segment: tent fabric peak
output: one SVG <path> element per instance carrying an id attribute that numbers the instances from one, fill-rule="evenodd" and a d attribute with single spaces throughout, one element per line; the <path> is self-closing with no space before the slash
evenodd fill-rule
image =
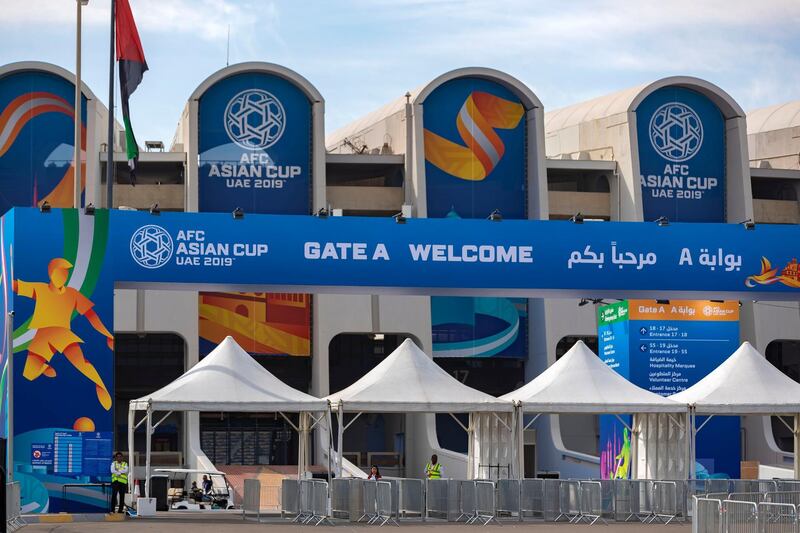
<path id="1" fill-rule="evenodd" d="M 524 412 L 533 413 L 574 413 L 613 414 L 687 412 L 686 406 L 634 385 L 607 365 L 580 340 L 569 351 L 540 375 L 520 388 L 500 397 L 520 404 Z"/>
<path id="2" fill-rule="evenodd" d="M 438 365 L 410 339 L 406 339 L 400 346 L 363 377 L 348 387 L 327 397 L 334 409 L 342 409 L 351 412 L 489 412 L 512 412 L 514 407 L 511 401 L 500 399 L 462 384 Z"/>
<path id="3" fill-rule="evenodd" d="M 758 414 L 791 414 L 800 413 L 800 385 L 784 374 L 774 366 L 748 342 L 744 342 L 737 350 L 714 370 L 691 387 L 668 398 L 693 407 L 698 414 L 722 414 L 735 415 Z"/>
<path id="4" fill-rule="evenodd" d="M 209 354 L 177 379 L 159 390 L 130 402 L 130 409 L 162 411 L 221 411 L 252 412 L 275 411 L 298 412 L 318 412 L 327 410 L 327 402 L 297 390 L 284 383 L 264 368 L 239 346 L 233 338 L 228 336 Z"/>

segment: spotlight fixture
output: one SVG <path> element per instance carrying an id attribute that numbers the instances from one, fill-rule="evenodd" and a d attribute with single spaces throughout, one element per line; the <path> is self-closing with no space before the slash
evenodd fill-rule
<path id="1" fill-rule="evenodd" d="M 151 215 L 155 215 L 156 216 L 160 215 L 161 212 L 159 208 L 159 203 L 155 203 L 150 207 L 149 211 Z"/>
<path id="2" fill-rule="evenodd" d="M 487 218 L 488 220 L 497 222 L 502 221 L 502 216 L 499 210 L 500 209 L 494 209 L 489 215 Z"/>
<path id="3" fill-rule="evenodd" d="M 40 208 L 40 212 L 43 213 L 48 213 L 51 211 L 51 207 L 48 201 L 44 201 L 41 205 Z"/>
<path id="4" fill-rule="evenodd" d="M 584 218 L 580 211 L 568 219 L 573 223 L 578 224 L 582 224 L 584 220 Z"/>
<path id="5" fill-rule="evenodd" d="M 667 226 L 669 225 L 669 221 L 667 217 L 665 216 L 660 216 L 659 218 L 654 221 L 661 227 Z"/>
<path id="6" fill-rule="evenodd" d="M 662 305 L 668 305 L 670 304 L 670 300 L 668 299 L 657 299 L 656 302 L 657 304 Z"/>
<path id="7" fill-rule="evenodd" d="M 243 219 L 245 214 L 242 208 L 240 207 L 236 207 L 232 213 L 233 219 L 238 220 Z"/>
<path id="8" fill-rule="evenodd" d="M 590 303 L 591 302 L 587 299 L 585 298 L 581 298 L 578 304 L 579 307 L 587 306 L 586 305 Z"/>
<path id="9" fill-rule="evenodd" d="M 756 225 L 755 224 L 752 219 L 749 218 L 745 220 L 740 223 L 748 230 L 754 230 Z"/>
<path id="10" fill-rule="evenodd" d="M 406 218 L 403 214 L 404 213 L 400 212 L 392 216 L 397 224 L 405 224 L 407 219 Z"/>
<path id="11" fill-rule="evenodd" d="M 318 218 L 327 218 L 329 214 L 327 209 L 323 207 L 318 210 L 315 214 Z"/>
<path id="12" fill-rule="evenodd" d="M 95 209 L 94 204 L 90 203 L 85 207 L 85 211 L 84 211 L 86 215 L 93 216 L 95 213 Z"/>

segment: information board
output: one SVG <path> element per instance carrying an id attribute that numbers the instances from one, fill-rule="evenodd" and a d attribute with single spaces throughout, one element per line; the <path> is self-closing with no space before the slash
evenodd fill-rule
<path id="1" fill-rule="evenodd" d="M 605 363 L 635 384 L 663 396 L 668 396 L 686 389 L 707 375 L 736 350 L 739 344 L 739 302 L 666 300 L 629 300 L 598 308 L 599 352 Z M 738 417 L 718 417 L 711 420 L 698 435 L 696 474 L 698 478 L 711 477 L 739 477 L 740 447 L 730 445 L 738 441 L 740 422 Z M 601 474 L 603 478 L 629 477 L 630 439 L 624 427 L 614 416 L 603 416 L 600 423 L 601 443 Z M 703 424 L 704 418 L 698 417 L 697 425 Z"/>

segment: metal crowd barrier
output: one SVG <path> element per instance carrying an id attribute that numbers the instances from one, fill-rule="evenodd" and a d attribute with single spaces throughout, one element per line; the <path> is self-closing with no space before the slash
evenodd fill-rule
<path id="1" fill-rule="evenodd" d="M 349 518 L 351 515 L 351 484 L 354 479 L 346 478 L 335 478 L 331 480 L 331 515 L 335 518 Z"/>
<path id="2" fill-rule="evenodd" d="M 281 517 L 284 518 L 288 515 L 299 515 L 300 511 L 300 490 L 299 481 L 295 479 L 283 479 L 281 485 Z"/>
<path id="3" fill-rule="evenodd" d="M 602 516 L 603 512 L 602 493 L 602 484 L 598 481 L 579 481 L 580 493 L 580 513 L 576 521 L 587 521 L 591 526 L 599 520 L 607 525 L 607 521 Z"/>
<path id="4" fill-rule="evenodd" d="M 519 511 L 520 520 L 524 519 L 527 515 L 534 516 L 540 516 L 544 517 L 544 501 L 545 479 L 521 479 L 520 484 Z"/>
<path id="5" fill-rule="evenodd" d="M 774 480 L 776 484 L 776 492 L 795 492 L 800 491 L 800 481 L 796 480 Z"/>
<path id="6" fill-rule="evenodd" d="M 496 516 L 506 516 L 511 517 L 520 515 L 521 505 L 521 491 L 520 480 L 501 479 L 496 482 Z"/>
<path id="7" fill-rule="evenodd" d="M 390 522 L 396 526 L 399 526 L 398 522 L 393 518 L 394 512 L 392 493 L 394 488 L 392 483 L 388 481 L 378 481 L 376 485 L 376 512 L 375 517 L 372 523 L 382 526 Z"/>
<path id="8" fill-rule="evenodd" d="M 678 498 L 677 483 L 672 481 L 653 481 L 652 488 L 652 514 L 650 520 L 651 522 L 658 521 L 668 524 L 678 516 Z"/>
<path id="9" fill-rule="evenodd" d="M 765 493 L 759 492 L 733 492 L 728 495 L 728 500 L 737 501 L 745 501 L 755 503 L 757 504 L 765 501 Z"/>
<path id="10" fill-rule="evenodd" d="M 723 533 L 722 504 L 723 500 L 693 497 L 693 502 L 694 516 L 692 522 L 692 533 Z"/>
<path id="11" fill-rule="evenodd" d="M 247 517 L 248 513 L 256 514 L 256 519 L 260 522 L 260 516 L 261 504 L 260 500 L 261 492 L 261 485 L 259 480 L 255 479 L 244 479 L 244 489 L 242 505 L 242 517 L 244 521 Z"/>
<path id="12" fill-rule="evenodd" d="M 310 511 L 311 515 L 308 520 L 304 523 L 308 524 L 310 523 L 316 526 L 325 523 L 333 525 L 328 516 L 328 485 L 327 481 L 321 480 L 305 480 L 300 483 L 307 481 L 311 483 L 311 502 Z"/>
<path id="13" fill-rule="evenodd" d="M 581 508 L 580 481 L 561 481 L 559 491 L 559 512 L 554 521 L 559 521 L 562 517 L 567 519 L 571 523 L 580 520 Z"/>
<path id="14" fill-rule="evenodd" d="M 468 524 L 473 522 L 476 517 L 476 486 L 474 481 L 467 481 L 461 480 L 456 482 L 458 483 L 458 516 L 455 521 L 458 522 L 463 518 Z"/>
<path id="15" fill-rule="evenodd" d="M 425 512 L 425 488 L 424 481 L 420 479 L 412 479 L 402 478 L 396 480 L 397 488 L 397 518 L 404 518 L 410 516 L 416 516 L 424 518 Z"/>
<path id="16" fill-rule="evenodd" d="M 616 521 L 628 522 L 633 519 L 643 522 L 650 521 L 653 514 L 652 509 L 652 491 L 651 482 L 647 480 L 614 480 L 614 517 Z"/>
<path id="17" fill-rule="evenodd" d="M 766 493 L 764 501 L 770 503 L 774 503 L 791 504 L 796 506 L 800 506 L 800 492 L 796 491 L 779 491 L 777 492 L 772 492 Z"/>
<path id="18" fill-rule="evenodd" d="M 492 521 L 499 523 L 497 516 L 496 487 L 495 483 L 491 481 L 475 481 L 475 511 L 473 523 L 479 523 L 485 525 Z"/>
<path id="19" fill-rule="evenodd" d="M 760 502 L 757 510 L 760 529 L 760 533 L 796 533 L 798 523 L 797 506 L 790 504 L 778 503 Z"/>
<path id="20" fill-rule="evenodd" d="M 314 484 L 313 480 L 308 480 L 304 479 L 299 481 L 299 501 L 298 510 L 293 521 L 305 524 L 306 523 L 310 522 L 314 515 L 313 510 L 313 488 Z"/>
<path id="21" fill-rule="evenodd" d="M 367 523 L 371 523 L 377 518 L 377 481 L 365 480 L 367 481 L 362 481 L 362 504 L 363 512 L 356 522 L 360 522 L 366 519 Z"/>
<path id="22" fill-rule="evenodd" d="M 449 480 L 443 479 L 427 479 L 426 484 L 425 513 L 425 518 L 448 518 L 448 510 Z"/>
<path id="23" fill-rule="evenodd" d="M 6 483 L 6 500 L 5 504 L 6 510 L 6 531 L 11 532 L 19 530 L 27 524 L 21 516 L 21 488 L 19 482 Z"/>
<path id="24" fill-rule="evenodd" d="M 723 500 L 723 511 L 725 533 L 759 533 L 758 508 L 757 503 L 729 500 Z"/>

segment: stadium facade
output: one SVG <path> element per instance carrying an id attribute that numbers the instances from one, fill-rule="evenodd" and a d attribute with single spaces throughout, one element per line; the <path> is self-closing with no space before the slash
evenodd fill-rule
<path id="1" fill-rule="evenodd" d="M 678 75 L 546 113 L 542 102 L 525 84 L 503 72 L 478 67 L 454 70 L 326 136 L 324 98 L 311 82 L 289 68 L 267 63 L 242 63 L 214 72 L 188 97 L 171 144 L 141 152 L 135 187 L 131 187 L 121 129 L 115 131 L 114 207 L 169 211 L 297 214 L 327 213 L 331 216 L 539 219 L 567 219 L 579 213 L 584 220 L 706 222 L 800 224 L 800 103 L 794 102 L 745 113 L 728 93 L 707 81 Z M 198 361 L 229 334 L 274 374 L 299 389 L 321 397 L 353 383 L 409 336 L 444 368 L 469 385 L 495 395 L 505 394 L 542 372 L 579 339 L 598 350 L 597 303 L 567 298 L 529 299 L 501 297 L 200 292 L 116 288 L 114 296 L 114 436 L 118 447 L 126 441 L 127 401 L 162 387 Z M 73 75 L 49 63 L 23 62 L 0 67 L 0 208 L 37 205 L 71 206 Z M 273 414 L 209 415 L 170 415 L 152 437 L 158 466 L 216 467 L 228 471 L 285 473 L 296 458 L 289 425 Z M 386 472 L 418 477 L 431 453 L 438 453 L 450 477 L 466 473 L 466 437 L 447 415 L 363 415 L 346 433 L 345 449 L 350 471 L 378 462 Z M 596 416 L 543 416 L 526 434 L 526 475 L 552 470 L 569 477 L 597 477 L 601 457 L 601 423 Z M 748 340 L 789 376 L 800 380 L 800 308 L 796 303 L 743 301 L 739 307 L 738 340 Z M 84 86 L 84 203 L 106 208 L 106 107 Z M 741 459 L 791 469 L 792 436 L 778 420 L 744 416 L 739 428 Z M 317 431 L 314 461 L 327 465 L 327 435 Z M 30 450 L 16 451 L 15 462 L 30 464 Z M 144 435 L 137 434 L 137 448 L 143 447 Z"/>

